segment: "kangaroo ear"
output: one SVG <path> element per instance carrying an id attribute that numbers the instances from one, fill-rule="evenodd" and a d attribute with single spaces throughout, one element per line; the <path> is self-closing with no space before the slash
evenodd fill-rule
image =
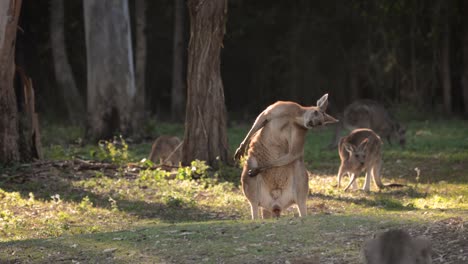
<path id="1" fill-rule="evenodd" d="M 367 147 L 369 140 L 367 137 L 366 139 L 365 139 L 359 144 L 358 148 L 361 150 L 365 150 Z"/>
<path id="2" fill-rule="evenodd" d="M 343 143 L 343 146 L 346 151 L 350 153 L 350 154 L 354 152 L 354 146 L 351 144 L 347 143 Z"/>
<path id="3" fill-rule="evenodd" d="M 320 110 L 325 111 L 328 105 L 328 94 L 326 94 L 322 96 L 317 102 L 317 106 Z"/>

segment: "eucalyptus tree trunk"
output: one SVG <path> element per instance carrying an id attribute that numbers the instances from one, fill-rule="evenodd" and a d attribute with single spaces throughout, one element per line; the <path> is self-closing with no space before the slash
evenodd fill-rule
<path id="1" fill-rule="evenodd" d="M 136 128 L 141 126 L 145 118 L 145 105 L 146 65 L 147 50 L 146 25 L 146 13 L 147 5 L 146 0 L 137 0 L 135 3 L 136 41 L 135 56 L 135 72 L 136 94 L 134 103 L 133 118 L 133 127 Z M 142 132 L 138 130 L 134 132 Z"/>
<path id="2" fill-rule="evenodd" d="M 19 140 L 18 121 L 17 105 L 14 87 L 15 64 L 14 60 L 15 56 L 15 46 L 17 27 L 22 1 L 20 0 L 2 0 L 0 3 L 0 164 L 6 164 L 20 161 L 21 157 L 20 152 Z"/>
<path id="3" fill-rule="evenodd" d="M 62 91 L 63 97 L 68 113 L 68 117 L 72 124 L 81 124 L 84 120 L 85 114 L 85 108 L 83 96 L 78 90 L 67 55 L 65 42 L 64 21 L 64 0 L 51 0 L 51 6 L 50 29 L 52 52 L 54 64 L 54 71 L 57 84 Z"/>
<path id="4" fill-rule="evenodd" d="M 184 61 L 185 49 L 184 36 L 185 14 L 186 10 L 185 5 L 185 0 L 175 0 L 174 15 L 174 28 L 173 51 L 172 86 L 171 95 L 171 110 L 172 120 L 177 121 L 183 120 L 184 116 L 185 88 L 185 83 L 186 79 L 184 73 Z"/>
<path id="5" fill-rule="evenodd" d="M 463 56 L 463 62 L 462 60 L 463 65 L 462 74 L 462 92 L 463 96 L 464 114 L 465 117 L 468 118 L 468 3 L 465 1 L 463 1 L 462 14 L 463 26 L 464 24 L 463 31 L 463 36 L 462 40 L 463 40 L 462 46 Z"/>
<path id="6" fill-rule="evenodd" d="M 226 111 L 224 99 L 223 85 L 220 72 L 220 54 L 223 43 L 227 13 L 227 0 L 189 0 L 188 4 L 190 19 L 190 39 L 188 51 L 188 96 L 185 125 L 185 134 L 183 146 L 183 163 L 187 164 L 196 159 L 207 161 L 212 166 L 217 164 L 217 159 L 226 162 L 228 150 L 226 120 Z"/>
<path id="7" fill-rule="evenodd" d="M 83 1 L 87 57 L 87 109 L 88 113 L 87 126 L 87 137 L 94 140 L 111 137 L 117 133 L 128 135 L 132 132 L 133 105 L 136 94 L 131 37 L 128 2 L 124 0 L 87 0 Z"/>
<path id="8" fill-rule="evenodd" d="M 450 22 L 449 13 L 449 7 L 447 2 L 444 7 L 445 9 L 445 13 L 443 16 L 442 40 L 441 45 L 442 43 L 441 52 L 441 66 L 440 64 L 443 95 L 443 105 L 445 113 L 451 113 L 452 109 L 452 100 L 451 96 L 452 88 L 451 82 L 450 51 L 450 27 L 449 20 Z"/>

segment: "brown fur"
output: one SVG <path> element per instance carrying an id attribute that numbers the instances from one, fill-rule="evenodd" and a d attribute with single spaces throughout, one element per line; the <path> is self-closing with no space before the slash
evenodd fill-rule
<path id="1" fill-rule="evenodd" d="M 370 182 L 372 177 L 379 189 L 383 188 L 384 186 L 381 181 L 381 177 L 380 173 L 382 161 L 381 147 L 383 143 L 378 135 L 370 129 L 355 129 L 347 136 L 342 138 L 339 143 L 338 151 L 341 161 L 341 163 L 337 177 L 338 177 L 338 188 L 340 188 L 341 178 L 344 174 L 350 175 L 351 179 L 345 191 L 353 184 L 354 189 L 358 188 L 355 182 L 356 177 L 364 171 L 366 171 L 366 176 L 363 190 L 370 191 Z"/>
<path id="2" fill-rule="evenodd" d="M 306 203 L 308 192 L 308 176 L 303 159 L 305 136 L 309 128 L 336 122 L 334 118 L 324 112 L 327 105 L 327 94 L 318 101 L 317 106 L 305 107 L 293 102 L 280 101 L 270 106 L 259 115 L 251 129 L 236 152 L 235 158 L 240 159 L 248 145 L 248 153 L 241 177 L 243 191 L 251 206 L 252 219 L 258 219 L 258 207 L 262 207 L 262 215 L 264 219 L 273 215 L 279 217 L 281 212 L 293 204 L 297 204 L 300 216 L 306 216 Z"/>
<path id="3" fill-rule="evenodd" d="M 362 253 L 364 260 L 366 264 L 432 264 L 431 255 L 431 244 L 429 240 L 422 237 L 412 238 L 406 231 L 400 230 L 392 230 L 379 234 L 376 238 L 368 240 L 364 243 Z"/>
<path id="4" fill-rule="evenodd" d="M 368 128 L 373 130 L 382 138 L 387 140 L 391 146 L 393 140 L 397 141 L 403 148 L 406 143 L 406 135 L 405 137 L 406 130 L 402 125 L 395 120 L 388 110 L 379 103 L 375 101 L 367 99 L 362 99 L 353 102 L 345 108 L 342 119 L 338 125 L 337 123 L 334 139 L 332 146 L 336 146 L 338 141 L 339 135 L 343 128 L 349 131 L 359 128 Z"/>
<path id="5" fill-rule="evenodd" d="M 181 150 L 181 140 L 176 136 L 172 136 L 162 135 L 155 140 L 152 146 L 152 149 L 149 158 L 152 162 L 161 164 L 170 165 L 178 165 L 181 160 L 182 151 Z"/>

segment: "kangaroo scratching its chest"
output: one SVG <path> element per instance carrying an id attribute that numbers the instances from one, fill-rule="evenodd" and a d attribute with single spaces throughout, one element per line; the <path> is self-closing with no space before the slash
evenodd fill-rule
<path id="1" fill-rule="evenodd" d="M 259 219 L 259 208 L 261 208 L 263 217 L 280 216 L 281 212 L 293 204 L 298 206 L 300 216 L 306 215 L 306 204 L 308 193 L 308 176 L 303 159 L 305 136 L 309 129 L 338 121 L 325 112 L 328 102 L 328 95 L 325 95 L 317 101 L 317 106 L 305 107 L 293 102 L 279 101 L 269 106 L 258 116 L 250 130 L 235 153 L 235 160 L 247 154 L 241 177 L 242 189 L 251 206 L 252 219 Z"/>

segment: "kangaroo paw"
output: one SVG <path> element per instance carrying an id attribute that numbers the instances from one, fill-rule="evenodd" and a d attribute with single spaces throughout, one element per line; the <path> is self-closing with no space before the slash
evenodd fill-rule
<path id="1" fill-rule="evenodd" d="M 253 168 L 255 169 L 251 169 L 248 171 L 248 175 L 251 177 L 254 177 L 260 173 L 260 169 L 258 168 Z"/>

